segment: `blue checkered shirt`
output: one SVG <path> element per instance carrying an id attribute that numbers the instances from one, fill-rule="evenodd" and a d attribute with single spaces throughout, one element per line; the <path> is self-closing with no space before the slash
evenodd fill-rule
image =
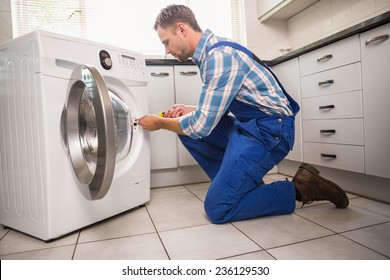
<path id="1" fill-rule="evenodd" d="M 186 115 L 182 116 L 179 120 L 179 124 L 184 133 L 195 139 L 202 138 L 210 134 L 221 118 L 227 112 L 231 102 L 235 99 L 256 107 L 261 111 L 270 116 L 276 115 L 291 116 L 293 115 L 289 102 L 274 77 L 266 70 L 246 54 L 238 50 L 228 46 L 221 46 L 208 51 L 211 46 L 220 41 L 226 41 L 226 39 L 214 35 L 210 30 L 206 30 L 202 36 L 193 55 L 192 59 L 199 67 L 203 84 L 198 106 L 196 110 Z"/>

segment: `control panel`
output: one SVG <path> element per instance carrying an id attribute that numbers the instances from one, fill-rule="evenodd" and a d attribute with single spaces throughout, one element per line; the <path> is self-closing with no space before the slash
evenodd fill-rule
<path id="1" fill-rule="evenodd" d="M 112 71 L 112 75 L 118 75 L 122 76 L 125 75 L 124 78 L 140 77 L 144 78 L 146 75 L 146 69 L 145 62 L 142 55 L 139 55 L 135 53 L 132 56 L 131 52 L 127 53 L 121 53 L 117 51 L 113 50 L 99 50 L 99 56 L 100 64 L 105 70 Z"/>

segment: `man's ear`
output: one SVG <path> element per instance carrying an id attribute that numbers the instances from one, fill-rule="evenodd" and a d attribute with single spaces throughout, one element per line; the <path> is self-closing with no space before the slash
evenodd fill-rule
<path id="1" fill-rule="evenodd" d="M 188 26 L 184 23 L 181 22 L 177 23 L 176 30 L 176 31 L 186 37 L 187 35 L 188 30 Z"/>

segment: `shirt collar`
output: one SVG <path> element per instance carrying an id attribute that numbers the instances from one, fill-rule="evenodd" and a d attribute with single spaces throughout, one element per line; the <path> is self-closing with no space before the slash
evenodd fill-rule
<path id="1" fill-rule="evenodd" d="M 192 58 L 192 61 L 198 65 L 199 67 L 204 56 L 207 43 L 209 40 L 214 34 L 208 29 L 202 34 L 202 35 L 195 50 L 194 54 Z"/>

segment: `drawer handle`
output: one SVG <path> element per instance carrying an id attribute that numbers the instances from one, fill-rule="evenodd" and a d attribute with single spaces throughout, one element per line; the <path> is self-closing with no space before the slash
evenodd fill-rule
<path id="1" fill-rule="evenodd" d="M 389 34 L 384 34 L 386 35 L 382 35 L 374 37 L 371 38 L 366 40 L 365 44 L 366 46 L 373 43 L 379 43 L 387 40 L 388 38 L 389 40 Z"/>
<path id="2" fill-rule="evenodd" d="M 322 105 L 324 106 L 319 106 L 319 109 L 322 110 L 334 109 L 335 107 L 335 105 Z"/>
<path id="3" fill-rule="evenodd" d="M 336 132 L 336 130 L 334 129 L 325 129 L 327 130 L 323 129 L 325 130 L 320 130 L 320 133 L 323 134 L 335 134 Z"/>
<path id="4" fill-rule="evenodd" d="M 151 73 L 151 76 L 156 77 L 165 77 L 169 76 L 169 73 L 165 72 L 155 72 Z"/>
<path id="5" fill-rule="evenodd" d="M 334 56 L 331 54 L 327 54 L 329 55 L 325 55 L 321 57 L 319 57 L 317 58 L 317 62 L 321 62 L 326 61 L 332 58 Z"/>
<path id="6" fill-rule="evenodd" d="M 321 153 L 321 156 L 322 158 L 335 159 L 337 158 L 337 155 L 333 154 L 329 154 Z"/>
<path id="7" fill-rule="evenodd" d="M 193 76 L 197 75 L 197 71 L 180 71 L 180 75 L 187 76 Z"/>
<path id="8" fill-rule="evenodd" d="M 329 85 L 334 83 L 334 81 L 335 80 L 332 79 L 328 80 L 322 81 L 317 84 L 320 86 Z"/>

